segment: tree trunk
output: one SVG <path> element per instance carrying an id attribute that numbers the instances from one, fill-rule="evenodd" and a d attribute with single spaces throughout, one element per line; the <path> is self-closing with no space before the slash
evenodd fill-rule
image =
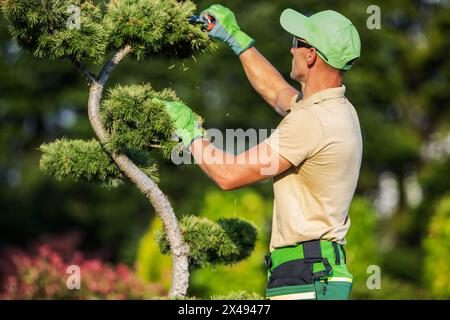
<path id="1" fill-rule="evenodd" d="M 171 205 L 167 198 L 154 181 L 152 180 L 141 170 L 125 155 L 112 152 L 110 154 L 112 158 L 121 170 L 137 187 L 150 201 L 163 223 L 170 245 L 172 257 L 172 275 L 171 288 L 169 294 L 169 298 L 185 298 L 189 283 L 189 278 L 188 261 L 189 247 L 184 241 L 177 218 Z M 90 84 L 88 106 L 89 120 L 96 134 L 102 145 L 108 144 L 109 139 L 108 134 L 101 122 L 100 109 L 100 103 L 105 85 L 108 79 L 110 74 L 114 69 L 126 56 L 132 49 L 129 45 L 117 52 L 111 60 L 106 63 L 97 80 L 80 64 L 76 64 L 83 74 L 88 80 Z"/>

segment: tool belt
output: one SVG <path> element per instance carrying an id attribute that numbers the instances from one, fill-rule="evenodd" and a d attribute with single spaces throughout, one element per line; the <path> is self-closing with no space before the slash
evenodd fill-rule
<path id="1" fill-rule="evenodd" d="M 293 247 L 284 247 L 289 251 L 290 261 L 282 262 L 278 261 L 278 265 L 273 268 L 273 263 L 271 255 L 265 255 L 265 263 L 269 276 L 267 290 L 267 296 L 273 295 L 277 292 L 284 292 L 291 291 L 295 288 L 301 289 L 300 291 L 304 290 L 305 286 L 314 286 L 315 281 L 326 279 L 332 275 L 333 269 L 328 259 L 333 257 L 324 257 L 322 253 L 321 242 L 320 240 L 305 241 Z M 341 264 L 341 257 L 339 247 L 341 248 L 345 261 L 345 252 L 342 246 L 334 242 L 328 241 L 326 242 L 322 241 L 324 245 L 328 245 L 333 246 L 334 252 L 334 264 L 337 265 Z M 293 256 L 303 257 L 298 259 L 292 259 Z M 302 254 L 298 251 L 302 250 Z"/>

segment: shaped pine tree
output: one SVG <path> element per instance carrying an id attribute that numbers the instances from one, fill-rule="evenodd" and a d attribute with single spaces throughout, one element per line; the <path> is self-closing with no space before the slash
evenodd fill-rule
<path id="1" fill-rule="evenodd" d="M 189 1 L 161 0 L 113 0 L 100 4 L 87 0 L 3 0 L 1 4 L 3 13 L 8 21 L 10 33 L 22 47 L 31 51 L 37 58 L 60 59 L 68 60 L 79 69 L 89 84 L 88 115 L 97 138 L 89 141 L 61 139 L 41 146 L 43 154 L 40 164 L 41 169 L 59 179 L 70 178 L 94 182 L 113 187 L 127 180 L 131 181 L 148 199 L 163 222 L 164 230 L 158 238 L 162 251 L 172 255 L 172 281 L 169 297 L 185 297 L 189 282 L 189 266 L 198 267 L 213 263 L 235 263 L 249 256 L 255 246 L 256 230 L 251 224 L 235 219 L 222 219 L 216 223 L 195 217 L 185 217 L 180 224 L 167 198 L 158 186 L 158 171 L 151 152 L 160 152 L 164 158 L 168 159 L 177 142 L 172 140 L 173 125 L 164 108 L 164 101 L 181 101 L 171 89 L 156 92 L 149 84 L 125 86 L 118 85 L 109 91 L 108 95 L 101 103 L 105 85 L 111 73 L 122 60 L 129 56 L 139 60 L 149 56 L 161 55 L 182 58 L 213 49 L 213 45 L 200 27 L 192 25 L 187 20 L 195 12 L 195 5 Z M 84 66 L 86 61 L 103 65 L 99 74 L 95 75 Z M 112 58 L 106 59 L 111 52 Z"/>

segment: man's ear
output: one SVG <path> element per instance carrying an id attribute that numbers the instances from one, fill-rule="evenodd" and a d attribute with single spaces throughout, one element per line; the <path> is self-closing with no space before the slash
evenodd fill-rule
<path id="1" fill-rule="evenodd" d="M 307 63 L 308 67 L 309 67 L 313 66 L 317 58 L 317 53 L 315 48 L 313 47 L 311 48 L 310 48 L 306 58 Z"/>

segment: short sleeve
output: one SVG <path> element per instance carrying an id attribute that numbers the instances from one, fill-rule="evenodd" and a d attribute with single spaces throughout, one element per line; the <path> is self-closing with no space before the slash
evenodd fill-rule
<path id="1" fill-rule="evenodd" d="M 292 110 L 301 99 L 301 94 L 296 94 L 294 95 L 293 95 L 290 101 L 289 108 L 288 106 L 289 111 Z"/>
<path id="2" fill-rule="evenodd" d="M 319 118 L 310 111 L 304 108 L 294 108 L 281 122 L 273 133 L 265 141 L 271 148 L 294 165 L 297 166 L 309 157 L 316 153 L 323 144 L 323 130 Z"/>

